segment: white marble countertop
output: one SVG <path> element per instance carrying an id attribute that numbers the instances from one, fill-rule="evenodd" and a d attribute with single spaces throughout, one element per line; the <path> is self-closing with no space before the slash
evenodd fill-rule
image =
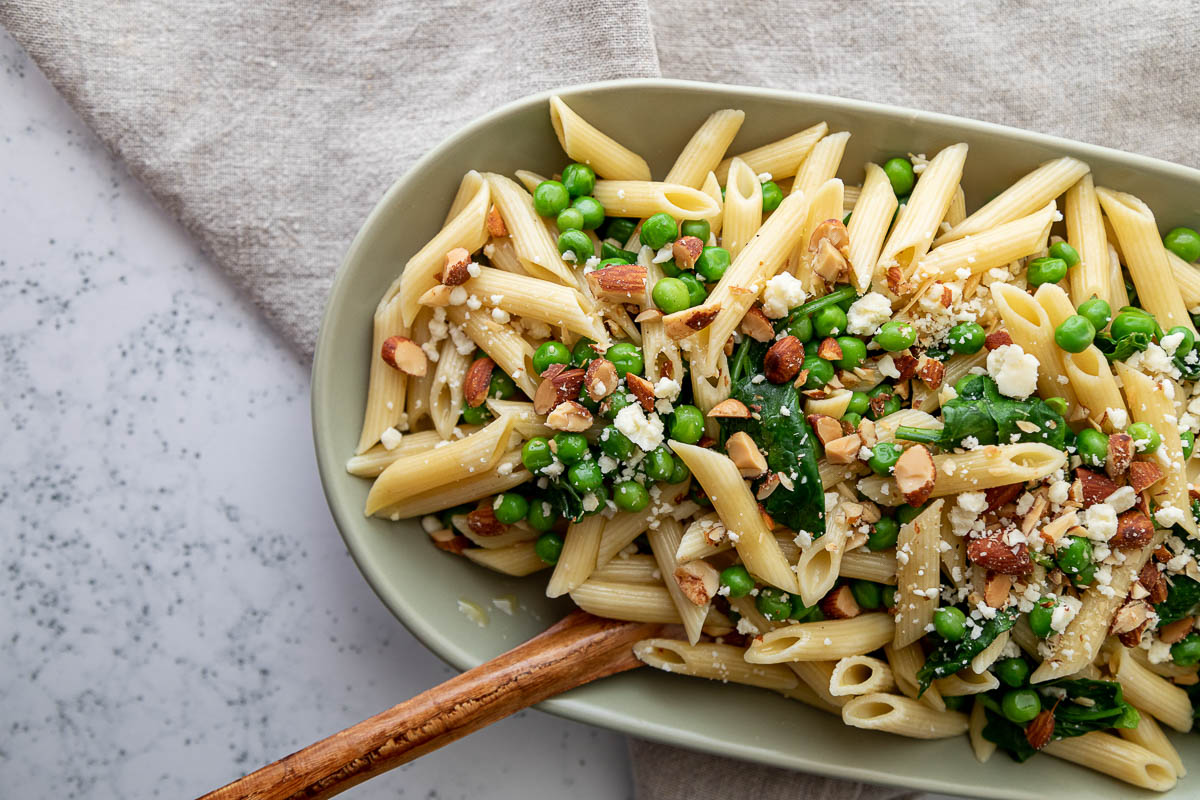
<path id="1" fill-rule="evenodd" d="M 346 553 L 325 506 L 315 469 L 308 409 L 308 368 L 269 330 L 234 288 L 96 141 L 11 38 L 0 31 L 0 401 L 5 429 L 0 440 L 0 719 L 0 782 L 26 797 L 91 798 L 192 797 L 438 683 L 452 672 L 408 634 L 374 596 Z M 528 711 L 349 792 L 352 798 L 623 798 L 631 793 L 624 737 Z"/>

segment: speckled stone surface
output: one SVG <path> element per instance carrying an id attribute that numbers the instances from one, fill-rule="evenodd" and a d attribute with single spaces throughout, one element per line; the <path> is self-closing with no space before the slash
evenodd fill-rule
<path id="1" fill-rule="evenodd" d="M 309 425 L 307 368 L 97 143 L 11 39 L 0 31 L 0 543 L 0 778 L 4 796 L 71 798 L 192 797 L 435 684 L 452 673 L 404 630 L 373 595 L 347 555 L 327 512 L 316 475 Z M 624 737 L 529 711 L 348 793 L 349 798 L 624 798 L 630 794 Z"/>

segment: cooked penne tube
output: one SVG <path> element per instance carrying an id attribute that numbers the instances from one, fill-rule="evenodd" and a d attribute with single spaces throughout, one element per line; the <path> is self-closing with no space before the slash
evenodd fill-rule
<path id="1" fill-rule="evenodd" d="M 1039 394 L 1044 397 L 1063 396 L 1070 408 L 1079 403 L 1069 381 L 1063 374 L 1062 350 L 1054 342 L 1054 330 L 1046 310 L 1031 296 L 1023 290 L 1010 284 L 993 284 L 991 288 L 992 297 L 1012 341 L 1037 359 L 1039 365 L 1037 383 Z"/>
<path id="2" fill-rule="evenodd" d="M 813 255 L 810 251 L 809 244 L 817 227 L 831 219 L 840 219 L 844 186 L 840 179 L 831 178 L 816 186 L 808 195 L 810 200 L 803 234 L 791 261 L 790 270 L 799 277 L 807 292 L 815 292 L 817 279 L 813 272 Z"/>
<path id="3" fill-rule="evenodd" d="M 362 453 L 379 441 L 385 430 L 397 426 L 407 429 L 406 412 L 406 391 L 409 377 L 405 372 L 386 363 L 381 355 L 384 342 L 393 336 L 406 336 L 409 332 L 402 320 L 402 300 L 399 294 L 383 297 L 375 311 L 372 327 L 373 331 L 367 399 L 363 424 L 356 453 Z"/>
<path id="4" fill-rule="evenodd" d="M 417 517 L 474 501 L 509 490 L 531 479 L 531 473 L 522 468 L 520 454 L 517 450 L 502 456 L 491 469 L 473 474 L 467 479 L 460 480 L 446 486 L 440 486 L 411 496 L 396 504 L 380 509 L 375 515 L 392 521 Z"/>
<path id="5" fill-rule="evenodd" d="M 594 197 L 612 214 L 629 217 L 648 217 L 658 213 L 666 213 L 677 219 L 712 219 L 722 210 L 701 188 L 663 182 L 599 180 L 595 184 Z"/>
<path id="6" fill-rule="evenodd" d="M 837 661 L 830 677 L 830 693 L 835 696 L 854 696 L 880 692 L 889 692 L 895 688 L 895 680 L 891 669 L 887 662 L 870 656 L 861 655 L 844 658 Z"/>
<path id="7" fill-rule="evenodd" d="M 1047 162 L 1023 177 L 960 223 L 956 224 L 937 241 L 939 245 L 981 233 L 1029 214 L 1052 202 L 1089 173 L 1089 166 L 1084 162 L 1071 157 L 1062 157 Z"/>
<path id="8" fill-rule="evenodd" d="M 895 624 L 891 616 L 885 613 L 867 613 L 848 619 L 793 624 L 773 630 L 754 640 L 746 653 L 746 660 L 755 663 L 779 663 L 787 661 L 830 661 L 850 656 L 867 654 L 893 639 Z"/>
<path id="9" fill-rule="evenodd" d="M 500 549 L 468 548 L 462 554 L 475 563 L 501 573 L 519 577 L 526 576 L 551 566 L 537 555 L 534 543 L 530 541 L 516 544 Z"/>
<path id="10" fill-rule="evenodd" d="M 791 194 L 811 195 L 821 186 L 836 175 L 847 143 L 850 137 L 849 132 L 840 132 L 826 135 L 817 143 L 801 165 L 791 188 Z M 836 216 L 840 218 L 840 204 Z"/>
<path id="11" fill-rule="evenodd" d="M 733 258 L 737 256 L 762 225 L 762 187 L 754 171 L 741 159 L 735 158 L 731 167 L 724 200 L 722 238 L 723 246 Z"/>
<path id="12" fill-rule="evenodd" d="M 1072 304 L 1077 306 L 1094 296 L 1109 302 L 1111 307 L 1117 308 L 1111 288 L 1108 242 L 1101 211 L 1092 176 L 1089 172 L 1083 176 L 1065 193 L 1064 212 L 1068 243 L 1079 253 L 1080 262 L 1068 271 Z"/>
<path id="13" fill-rule="evenodd" d="M 360 477 L 376 477 L 389 465 L 403 455 L 409 455 L 432 448 L 443 440 L 436 431 L 420 431 L 420 432 L 404 434 L 399 444 L 393 450 L 388 450 L 381 444 L 377 444 L 368 451 L 350 458 L 347 463 L 347 472 Z M 461 426 L 464 435 L 474 432 L 479 426 Z"/>
<path id="14" fill-rule="evenodd" d="M 466 354 L 459 349 L 458 344 L 452 339 L 448 338 L 443 341 L 430 388 L 429 398 L 427 402 L 428 412 L 436 430 L 443 439 L 451 440 L 453 430 L 461 416 L 463 405 L 463 377 L 472 361 L 471 355 L 474 349 L 469 342 Z"/>
<path id="15" fill-rule="evenodd" d="M 1173 788 L 1177 781 L 1175 770 L 1165 759 L 1138 745 L 1109 734 L 1100 732 L 1091 732 L 1075 737 L 1052 741 L 1043 748 L 1044 753 L 1092 769 L 1138 787 L 1164 792 Z"/>
<path id="16" fill-rule="evenodd" d="M 790 136 L 737 155 L 744 161 L 758 174 L 768 173 L 776 180 L 796 175 L 802 163 L 811 151 L 816 143 L 824 137 L 828 129 L 827 123 L 821 122 Z M 715 170 L 716 178 L 722 183 L 726 181 L 733 158 L 725 158 Z"/>
<path id="17" fill-rule="evenodd" d="M 1166 251 L 1172 277 L 1178 286 L 1182 298 L 1189 312 L 1200 305 L 1200 268 L 1194 264 L 1187 262 L 1171 251 Z"/>
<path id="18" fill-rule="evenodd" d="M 982 674 L 1001 658 L 1010 640 L 1010 631 L 1004 631 L 997 636 L 990 645 L 985 648 L 972 659 L 970 665 L 970 671 L 977 675 Z M 942 694 L 948 694 L 944 690 Z"/>
<path id="19" fill-rule="evenodd" d="M 897 613 L 893 646 L 899 650 L 919 640 L 924 634 L 927 625 L 931 624 L 934 612 L 939 605 L 941 524 L 943 500 L 936 500 L 910 522 L 900 527 L 897 543 L 897 604 Z"/>
<path id="20" fill-rule="evenodd" d="M 957 144 L 943 149 L 927 165 L 891 230 L 878 259 L 874 279 L 876 287 L 886 288 L 886 269 L 898 266 L 903 277 L 911 275 L 913 268 L 930 248 L 939 224 L 945 215 L 960 181 L 968 148 L 966 144 Z"/>
<path id="21" fill-rule="evenodd" d="M 814 606 L 833 588 L 840 571 L 840 566 L 849 533 L 849 524 L 844 510 L 839 506 L 826 516 L 826 532 L 802 550 L 795 571 L 801 597 L 806 606 Z"/>
<path id="22" fill-rule="evenodd" d="M 679 564 L 675 554 L 679 547 L 683 534 L 681 525 L 669 517 L 662 520 L 658 526 L 648 529 L 646 533 L 664 583 L 672 600 L 678 611 L 690 643 L 694 645 L 699 639 L 704 621 L 711 606 L 711 595 L 705 603 L 697 603 L 693 597 L 686 596 L 675 576 Z"/>
<path id="23" fill-rule="evenodd" d="M 598 616 L 630 621 L 668 624 L 681 622 L 665 586 L 606 582 L 593 579 L 585 582 L 571 592 L 571 599 L 582 609 Z M 710 635 L 722 635 L 733 631 L 733 626 L 727 617 L 715 609 L 710 609 L 704 631 Z"/>
<path id="24" fill-rule="evenodd" d="M 889 641 L 884 647 L 885 656 L 892 669 L 897 686 L 905 696 L 916 699 L 937 711 L 946 711 L 946 705 L 936 685 L 932 684 L 918 697 L 919 688 L 917 672 L 925 662 L 925 656 L 919 644 L 913 644 L 897 650 Z"/>
<path id="25" fill-rule="evenodd" d="M 525 271 L 530 275 L 570 286 L 574 283 L 572 272 L 563 260 L 554 239 L 534 209 L 532 198 L 529 192 L 507 177 L 489 172 L 485 177 L 491 189 L 491 198 L 503 218 L 515 251 Z"/>
<path id="26" fill-rule="evenodd" d="M 518 275 L 492 268 L 482 267 L 477 275 L 462 285 L 482 305 L 526 318 L 536 319 L 553 326 L 560 326 L 576 334 L 588 337 L 607 348 L 608 334 L 578 290 L 536 278 Z"/>
<path id="27" fill-rule="evenodd" d="M 651 174 L 649 167 L 643 158 L 600 131 L 575 112 L 558 95 L 550 98 L 550 120 L 563 151 L 573 160 L 591 166 L 596 174 L 606 178 L 620 180 L 649 180 Z"/>
<path id="28" fill-rule="evenodd" d="M 1109 657 L 1108 666 L 1114 677 L 1121 685 L 1126 700 L 1137 708 L 1172 728 L 1185 733 L 1192 729 L 1194 719 L 1191 701 L 1186 692 L 1170 681 L 1152 672 L 1131 656 L 1123 646 L 1114 645 Z"/>
<path id="29" fill-rule="evenodd" d="M 944 454 L 933 457 L 938 474 L 932 494 L 935 498 L 968 491 L 979 491 L 996 486 L 1006 485 L 1044 478 L 1066 465 L 1066 453 L 1046 444 L 1027 442 L 998 446 L 990 445 L 960 454 Z"/>
<path id="30" fill-rule="evenodd" d="M 868 163 L 865 168 L 866 174 L 861 192 L 855 202 L 847 228 L 850 248 L 849 259 L 855 278 L 854 282 L 859 290 L 865 292 L 869 287 L 884 240 L 898 206 L 898 202 L 886 173 L 876 164 Z"/>
<path id="31" fill-rule="evenodd" d="M 718 209 L 715 215 L 707 218 L 710 224 L 711 234 L 714 238 L 720 235 L 723 227 L 724 207 L 724 200 L 721 190 L 721 185 L 714 173 L 710 171 L 700 188 L 711 199 Z"/>
<path id="32" fill-rule="evenodd" d="M 1091 416 L 1108 432 L 1112 433 L 1115 429 L 1111 418 L 1115 412 L 1125 412 L 1125 403 L 1107 360 L 1097 347 L 1091 345 L 1079 353 L 1062 352 L 1063 368 L 1078 403 L 1091 411 Z M 1066 293 L 1058 284 L 1042 284 L 1035 293 L 1034 298 L 1042 306 L 1052 327 L 1056 328 L 1077 312 Z"/>
<path id="33" fill-rule="evenodd" d="M 663 584 L 662 576 L 659 570 L 657 563 L 652 555 L 633 554 L 620 558 L 612 559 L 603 566 L 593 571 L 590 579 L 605 582 L 645 584 L 657 586 Z"/>
<path id="34" fill-rule="evenodd" d="M 917 701 L 901 695 L 882 693 L 873 693 L 854 698 L 842 708 L 843 721 L 854 727 L 887 732 L 914 738 L 928 739 L 949 738 L 967 733 L 968 725 L 967 714 L 953 711 L 936 711 Z"/>
<path id="35" fill-rule="evenodd" d="M 528 398 L 532 399 L 537 387 L 534 377 L 537 373 L 533 366 L 533 356 L 536 348 L 509 325 L 500 323 L 491 314 L 469 313 L 464 306 L 453 306 L 446 315 L 454 324 L 460 325 L 469 338 L 495 362 L 496 366 L 507 374 Z"/>
<path id="36" fill-rule="evenodd" d="M 606 519 L 599 515 L 592 515 L 572 523 L 568 529 L 563 541 L 563 547 L 550 580 L 547 585 L 546 596 L 554 598 L 570 592 L 586 581 L 596 567 L 599 546 Z"/>
<path id="37" fill-rule="evenodd" d="M 990 672 L 977 673 L 972 670 L 968 669 L 952 675 L 946 676 L 935 681 L 943 697 L 963 696 L 986 693 L 995 689 L 999 686 L 999 680 Z"/>
<path id="38" fill-rule="evenodd" d="M 1048 235 L 1056 213 L 1055 207 L 1053 203 L 1026 216 L 1013 220 L 971 236 L 941 244 L 919 258 L 913 277 L 915 283 L 937 280 L 947 281 L 965 278 L 1031 255 L 1045 248 Z"/>
<path id="39" fill-rule="evenodd" d="M 712 113 L 694 134 L 682 150 L 663 182 L 678 184 L 695 188 L 701 188 L 708 174 L 719 167 L 725 153 L 740 129 L 746 115 L 742 110 L 724 109 Z"/>
<path id="40" fill-rule="evenodd" d="M 1145 714 L 1141 714 L 1138 725 L 1133 728 L 1127 728 L 1117 729 L 1117 734 L 1124 739 L 1146 749 L 1167 761 L 1174 770 L 1177 777 L 1186 777 L 1187 771 L 1177 750 L 1155 719 Z"/>
<path id="41" fill-rule="evenodd" d="M 843 554 L 840 565 L 840 575 L 844 577 L 894 585 L 897 581 L 897 559 L 894 551 L 871 551 L 861 547 Z"/>
<path id="42" fill-rule="evenodd" d="M 784 666 L 769 664 L 756 665 L 748 663 L 742 658 L 743 649 L 732 645 L 709 643 L 696 644 L 672 639 L 648 639 L 637 642 L 633 648 L 634 655 L 644 663 L 664 671 L 726 682 L 738 683 L 783 692 L 794 689 L 799 682 L 798 677 Z"/>

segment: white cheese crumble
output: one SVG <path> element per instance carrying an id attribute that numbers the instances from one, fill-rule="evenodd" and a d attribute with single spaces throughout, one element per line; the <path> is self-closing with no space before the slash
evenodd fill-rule
<path id="1" fill-rule="evenodd" d="M 1035 356 L 1027 353 L 1017 344 L 1001 345 L 988 353 L 987 360 L 987 372 L 996 381 L 998 390 L 1004 395 L 1024 400 L 1036 390 L 1039 364 Z"/>
<path id="2" fill-rule="evenodd" d="M 1116 510 L 1107 503 L 1095 503 L 1084 512 L 1084 525 L 1087 530 L 1088 538 L 1099 541 L 1107 541 L 1116 533 L 1117 527 Z"/>
<path id="3" fill-rule="evenodd" d="M 1137 503 L 1137 494 L 1131 486 L 1122 486 L 1105 499 L 1105 503 L 1112 507 L 1115 513 L 1119 514 L 1129 510 Z"/>
<path id="4" fill-rule="evenodd" d="M 641 406 L 636 404 L 631 404 L 621 409 L 615 417 L 614 422 L 615 427 L 635 444 L 644 451 L 648 452 L 656 448 L 664 441 L 664 426 L 662 420 L 655 414 L 647 418 Z"/>
<path id="5" fill-rule="evenodd" d="M 786 271 L 774 276 L 767 281 L 763 294 L 763 313 L 770 318 L 781 318 L 787 315 L 791 308 L 801 305 L 807 297 L 802 282 Z"/>
<path id="6" fill-rule="evenodd" d="M 381 435 L 381 442 L 386 450 L 390 451 L 395 449 L 401 443 L 402 435 L 395 427 L 388 427 Z"/>
<path id="7" fill-rule="evenodd" d="M 1108 420 L 1115 429 L 1122 430 L 1126 428 L 1128 423 L 1128 415 L 1126 410 L 1114 408 L 1107 408 L 1105 412 Z"/>
<path id="8" fill-rule="evenodd" d="M 891 303 L 886 296 L 876 292 L 870 292 L 857 300 L 850 307 L 847 313 L 847 332 L 853 335 L 869 336 L 874 335 L 882 324 L 890 320 L 892 315 Z"/>

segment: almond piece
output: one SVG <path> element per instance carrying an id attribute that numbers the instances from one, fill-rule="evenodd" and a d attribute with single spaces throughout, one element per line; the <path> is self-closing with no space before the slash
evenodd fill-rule
<path id="1" fill-rule="evenodd" d="M 883 416 L 887 402 L 891 399 L 892 393 L 881 393 L 883 392 L 870 398 L 869 405 L 872 414 L 877 418 Z"/>
<path id="2" fill-rule="evenodd" d="M 438 549 L 456 554 L 460 554 L 472 544 L 468 538 L 448 529 L 440 529 L 429 533 L 430 538 Z"/>
<path id="3" fill-rule="evenodd" d="M 1004 330 L 999 330 L 985 336 L 985 347 L 989 352 L 1005 345 L 1012 345 L 1013 341 L 1010 334 Z"/>
<path id="4" fill-rule="evenodd" d="M 1148 515 L 1138 509 L 1133 509 L 1121 514 L 1117 517 L 1117 531 L 1108 541 L 1109 548 L 1140 548 L 1150 541 L 1154 534 L 1154 526 Z"/>
<path id="5" fill-rule="evenodd" d="M 742 430 L 729 436 L 726 442 L 726 450 L 729 457 L 738 468 L 743 477 L 755 478 L 767 471 L 767 464 L 764 457 L 755 443 L 747 433 Z"/>
<path id="6" fill-rule="evenodd" d="M 730 335 L 723 346 L 723 353 L 728 357 L 732 356 L 734 351 L 734 340 L 732 335 Z"/>
<path id="7" fill-rule="evenodd" d="M 776 384 L 784 384 L 794 379 L 800 370 L 805 354 L 803 345 L 797 337 L 790 335 L 774 343 L 766 353 L 764 359 L 764 374 L 769 381 Z"/>
<path id="8" fill-rule="evenodd" d="M 577 398 L 585 376 L 584 369 L 553 369 L 563 365 L 551 365 L 544 374 L 534 397 L 534 411 L 539 414 L 547 414 L 563 402 Z"/>
<path id="9" fill-rule="evenodd" d="M 1141 600 L 1132 600 L 1124 603 L 1114 615 L 1110 625 L 1110 633 L 1116 635 L 1129 632 L 1139 628 L 1147 619 L 1151 611 L 1150 605 Z"/>
<path id="10" fill-rule="evenodd" d="M 1024 488 L 1024 483 L 1018 483 L 992 487 L 984 490 L 987 502 L 986 511 L 990 512 L 995 511 L 1004 506 L 1012 502 L 1020 495 Z"/>
<path id="11" fill-rule="evenodd" d="M 1040 493 L 1035 495 L 1033 504 L 1021 519 L 1020 530 L 1026 536 L 1030 535 L 1037 526 L 1048 507 L 1049 503 L 1045 494 Z"/>
<path id="12" fill-rule="evenodd" d="M 734 398 L 727 398 L 712 407 L 706 416 L 712 418 L 724 418 L 747 419 L 751 417 L 751 413 L 748 407 L 740 401 Z"/>
<path id="13" fill-rule="evenodd" d="M 617 387 L 619 379 L 615 365 L 610 361 L 604 358 L 595 358 L 589 364 L 585 372 L 584 383 L 590 398 L 594 401 L 599 401 L 613 392 Z"/>
<path id="14" fill-rule="evenodd" d="M 454 287 L 449 286 L 439 283 L 429 289 L 422 294 L 418 300 L 419 305 L 430 307 L 445 307 L 450 305 L 450 298 Z"/>
<path id="15" fill-rule="evenodd" d="M 1116 635 L 1120 642 L 1126 647 L 1132 648 L 1140 645 L 1144 632 L 1150 626 L 1150 619 L 1148 618 L 1141 622 L 1138 626 L 1131 630 Z"/>
<path id="16" fill-rule="evenodd" d="M 685 236 L 676 240 L 672 249 L 672 254 L 677 268 L 685 270 L 692 270 L 704 247 L 704 243 L 696 236 Z"/>
<path id="17" fill-rule="evenodd" d="M 660 321 L 664 316 L 662 312 L 657 309 L 647 309 L 637 314 L 634 318 L 634 322 L 641 324 L 648 321 Z"/>
<path id="18" fill-rule="evenodd" d="M 1191 616 L 1187 616 L 1176 621 L 1165 625 L 1158 629 L 1158 634 L 1161 641 L 1168 644 L 1173 644 L 1181 640 L 1191 632 L 1196 618 Z"/>
<path id="19" fill-rule="evenodd" d="M 929 389 L 935 391 L 939 389 L 943 382 L 945 371 L 945 367 L 944 362 L 922 355 L 918 362 L 916 374 Z"/>
<path id="20" fill-rule="evenodd" d="M 824 280 L 826 284 L 832 285 L 844 281 L 850 271 L 850 266 L 846 258 L 827 238 L 821 241 L 817 252 L 812 256 L 811 266 L 812 272 Z"/>
<path id="21" fill-rule="evenodd" d="M 912 292 L 914 288 L 913 285 L 904 279 L 903 271 L 897 266 L 893 266 L 888 268 L 885 273 L 886 284 L 889 290 L 898 297 L 906 295 Z"/>
<path id="22" fill-rule="evenodd" d="M 1116 479 L 1126 472 L 1133 460 L 1134 448 L 1132 437 L 1125 433 L 1114 433 L 1109 436 L 1105 469 L 1110 478 Z"/>
<path id="23" fill-rule="evenodd" d="M 399 336 L 392 336 L 385 340 L 381 348 L 381 357 L 388 365 L 409 375 L 420 377 L 427 375 L 428 363 L 425 354 L 417 344 L 408 338 Z"/>
<path id="24" fill-rule="evenodd" d="M 936 478 L 936 467 L 930 452 L 923 444 L 916 444 L 906 449 L 894 465 L 893 470 L 897 485 L 909 505 L 920 506 L 928 499 L 933 490 Z"/>
<path id="25" fill-rule="evenodd" d="M 861 609 L 854 597 L 849 585 L 842 585 L 829 593 L 818 603 L 823 614 L 830 619 L 847 619 L 855 617 L 861 613 Z"/>
<path id="26" fill-rule="evenodd" d="M 917 358 L 912 355 L 910 351 L 906 350 L 892 354 L 894 364 L 900 375 L 896 380 L 899 382 L 907 381 L 916 375 L 919 362 Z M 897 393 L 899 393 L 898 386 Z"/>
<path id="27" fill-rule="evenodd" d="M 746 312 L 739 325 L 740 331 L 755 340 L 761 342 L 771 341 L 775 335 L 774 327 L 759 305 L 754 305 Z"/>
<path id="28" fill-rule="evenodd" d="M 1035 750 L 1040 750 L 1046 746 L 1052 738 L 1055 727 L 1055 717 L 1052 709 L 1047 709 L 1040 712 L 1025 728 L 1025 737 L 1029 745 Z"/>
<path id="29" fill-rule="evenodd" d="M 646 285 L 647 275 L 646 268 L 637 264 L 616 264 L 609 267 L 592 271 L 587 274 L 586 278 L 596 299 L 619 303 L 634 303 L 640 305 L 645 304 L 647 296 Z"/>
<path id="30" fill-rule="evenodd" d="M 647 380 L 628 371 L 625 377 L 629 391 L 632 392 L 646 413 L 654 411 L 656 400 L 653 385 Z"/>
<path id="31" fill-rule="evenodd" d="M 1161 603 L 1161 599 L 1154 599 L 1157 594 L 1164 600 L 1167 592 L 1165 581 L 1154 560 L 1148 560 L 1139 571 L 1136 584 L 1141 586 L 1145 590 L 1150 603 Z"/>
<path id="32" fill-rule="evenodd" d="M 1031 571 L 1033 566 L 1026 544 L 1022 543 L 1012 546 L 1003 541 L 1000 534 L 994 533 L 969 541 L 967 551 L 968 559 L 973 563 L 996 572 L 1011 575 L 1023 575 Z"/>
<path id="33" fill-rule="evenodd" d="M 984 601 L 989 607 L 998 609 L 1003 607 L 1006 603 L 1013 583 L 1011 575 L 992 572 L 986 576 L 984 592 Z"/>
<path id="34" fill-rule="evenodd" d="M 1129 464 L 1129 484 L 1138 495 L 1165 477 L 1162 469 L 1155 463 L 1148 461 L 1134 461 Z"/>
<path id="35" fill-rule="evenodd" d="M 861 437 L 856 433 L 841 437 L 829 442 L 825 447 L 826 458 L 830 463 L 843 465 L 854 463 L 862 446 Z"/>
<path id="36" fill-rule="evenodd" d="M 488 233 L 494 237 L 503 237 L 508 235 L 508 231 L 503 219 L 496 205 L 494 203 L 488 211 L 485 222 Z"/>
<path id="37" fill-rule="evenodd" d="M 458 247 L 447 252 L 445 256 L 445 264 L 439 281 L 446 286 L 456 286 L 465 283 L 470 277 L 469 271 L 470 255 L 466 248 Z"/>
<path id="38" fill-rule="evenodd" d="M 809 414 L 806 419 L 824 448 L 828 443 L 849 434 L 839 421 L 830 416 L 821 414 Z"/>
<path id="39" fill-rule="evenodd" d="M 1084 508 L 1103 501 L 1119 488 L 1114 482 L 1104 475 L 1084 468 L 1076 468 L 1075 478 L 1081 485 L 1082 494 L 1081 499 Z"/>
<path id="40" fill-rule="evenodd" d="M 695 605 L 700 606 L 708 604 L 716 594 L 720 584 L 719 573 L 714 567 L 704 560 L 696 560 L 679 565 L 676 569 L 673 576 L 683 595 Z"/>
<path id="41" fill-rule="evenodd" d="M 1043 527 L 1041 532 L 1041 536 L 1045 542 L 1052 544 L 1057 543 L 1068 530 L 1078 525 L 1076 510 L 1073 509 L 1061 515 Z"/>
<path id="42" fill-rule="evenodd" d="M 857 431 L 862 439 L 865 446 L 873 448 L 878 442 L 875 422 L 867 418 L 863 418 L 858 424 Z"/>
<path id="43" fill-rule="evenodd" d="M 506 526 L 497 520 L 491 505 L 483 505 L 467 514 L 467 526 L 474 533 L 480 536 L 495 536 L 505 532 Z"/>
<path id="44" fill-rule="evenodd" d="M 819 251 L 823 242 L 828 241 L 840 255 L 849 259 L 849 238 L 847 229 L 841 219 L 831 218 L 821 222 L 814 228 L 808 243 L 809 254 L 815 256 Z"/>
<path id="45" fill-rule="evenodd" d="M 581 404 L 573 400 L 567 400 L 557 405 L 547 416 L 545 425 L 556 430 L 570 432 L 582 432 L 591 427 L 593 420 L 591 412 Z"/>
<path id="46" fill-rule="evenodd" d="M 663 320 L 665 331 L 670 338 L 676 340 L 686 338 L 710 325 L 721 310 L 721 305 L 718 303 L 709 305 L 694 307 L 667 315 Z"/>
<path id="47" fill-rule="evenodd" d="M 817 353 L 819 357 L 830 361 L 834 361 L 842 359 L 843 355 L 842 349 L 835 338 L 831 337 L 827 337 L 822 341 L 818 347 Z"/>
<path id="48" fill-rule="evenodd" d="M 496 363 L 490 358 L 485 356 L 478 358 L 472 362 L 467 371 L 463 381 L 463 397 L 469 407 L 476 408 L 482 405 L 487 398 L 492 374 Z"/>

